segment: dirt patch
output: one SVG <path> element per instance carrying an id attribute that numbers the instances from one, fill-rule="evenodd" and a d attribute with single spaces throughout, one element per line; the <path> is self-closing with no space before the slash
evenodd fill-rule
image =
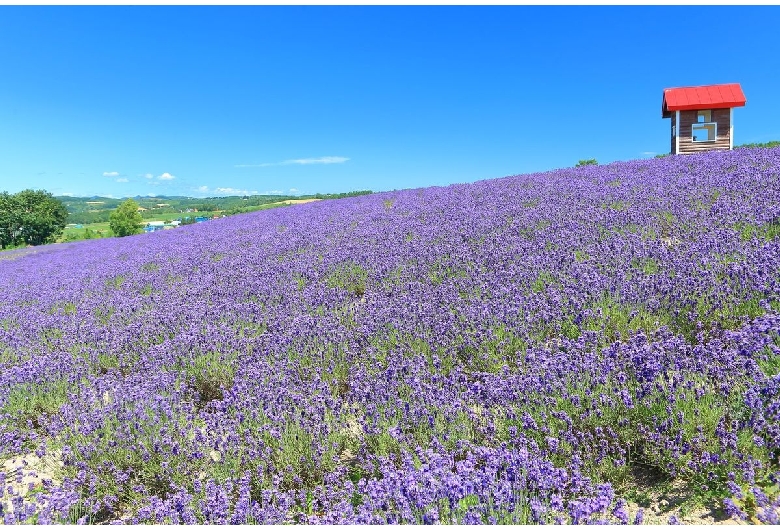
<path id="1" fill-rule="evenodd" d="M 627 501 L 628 512 L 633 515 L 643 508 L 643 524 L 656 525 L 668 525 L 670 516 L 675 516 L 680 523 L 687 525 L 725 525 L 748 524 L 731 518 L 718 506 L 691 506 L 691 495 L 684 482 L 678 481 L 662 484 L 659 474 L 651 468 L 638 467 L 633 471 L 633 478 L 637 485 L 647 486 L 636 488 L 644 493 L 645 498 L 640 502 Z"/>
<path id="2" fill-rule="evenodd" d="M 627 508 L 632 521 L 639 508 L 643 509 L 643 524 L 656 525 L 668 525 L 670 516 L 674 516 L 681 523 L 687 525 L 725 525 L 748 524 L 731 518 L 722 509 L 719 504 L 710 506 L 696 506 L 692 501 L 692 495 L 684 481 L 674 480 L 653 466 L 636 463 L 631 467 L 631 471 L 627 486 L 627 490 L 635 492 L 632 500 L 627 502 Z"/>
<path id="3" fill-rule="evenodd" d="M 62 454 L 58 451 L 52 451 L 40 457 L 33 453 L 12 457 L 0 463 L 0 475 L 4 475 L 2 482 L 2 491 L 0 491 L 0 503 L 5 513 L 14 513 L 13 498 L 19 496 L 26 501 L 31 501 L 33 495 L 39 492 L 48 490 L 52 485 L 59 485 L 61 473 L 63 467 Z"/>

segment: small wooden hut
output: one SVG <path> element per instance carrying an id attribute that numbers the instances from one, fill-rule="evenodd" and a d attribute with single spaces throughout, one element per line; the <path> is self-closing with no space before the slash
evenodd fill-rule
<path id="1" fill-rule="evenodd" d="M 733 148 L 733 108 L 745 105 L 746 99 L 739 83 L 663 89 L 662 118 L 671 118 L 671 154 L 693 153 L 711 150 L 729 150 Z"/>

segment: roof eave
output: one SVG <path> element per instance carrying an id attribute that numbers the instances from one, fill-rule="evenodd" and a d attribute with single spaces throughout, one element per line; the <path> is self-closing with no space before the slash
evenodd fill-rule
<path id="1" fill-rule="evenodd" d="M 724 109 L 745 106 L 745 102 L 722 102 L 720 103 L 700 103 L 671 106 L 667 106 L 667 110 L 670 111 L 698 110 L 717 109 Z"/>

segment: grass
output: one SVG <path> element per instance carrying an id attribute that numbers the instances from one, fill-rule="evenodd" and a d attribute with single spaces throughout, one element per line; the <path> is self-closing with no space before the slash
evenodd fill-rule
<path id="1" fill-rule="evenodd" d="M 100 223 L 93 223 L 82 225 L 82 228 L 78 228 L 66 226 L 62 234 L 58 240 L 58 242 L 66 242 L 107 237 L 113 237 L 114 235 L 108 222 L 104 222 Z"/>
<path id="2" fill-rule="evenodd" d="M 19 431 L 25 432 L 41 430 L 46 421 L 46 416 L 55 415 L 66 402 L 71 383 L 64 379 L 60 380 L 38 383 L 27 383 L 14 385 L 10 390 L 7 398 L 0 411 L 0 419 L 4 418 Z"/>
<path id="3" fill-rule="evenodd" d="M 357 297 L 362 297 L 366 291 L 368 279 L 368 271 L 355 262 L 347 261 L 336 266 L 327 277 L 325 282 L 327 287 L 342 289 Z"/>
<path id="4" fill-rule="evenodd" d="M 771 241 L 780 237 L 780 217 L 767 222 L 758 224 L 741 222 L 734 225 L 734 229 L 740 233 L 740 236 L 743 241 L 748 241 L 755 238 L 762 239 L 766 241 Z"/>
<path id="5" fill-rule="evenodd" d="M 82 224 L 80 229 L 73 226 L 66 226 L 62 234 L 57 241 L 58 243 L 69 242 L 110 237 L 115 237 L 110 228 L 110 222 L 99 222 L 95 223 Z M 195 217 L 202 216 L 210 218 L 214 216 L 221 216 L 226 215 L 230 212 L 216 211 L 210 212 L 180 212 L 156 213 L 148 218 L 144 218 L 142 222 L 139 226 L 145 226 L 149 223 L 155 221 L 171 221 L 181 219 L 185 217 Z M 252 206 L 242 207 L 237 213 L 244 213 L 288 206 L 295 204 L 310 202 L 319 199 L 304 199 L 300 200 L 291 200 Z"/>
<path id="6" fill-rule="evenodd" d="M 771 377 L 780 374 L 780 354 L 775 354 L 768 346 L 764 348 L 762 357 L 759 359 L 758 364 L 763 373 L 768 377 Z M 775 335 L 774 342 L 776 346 L 780 347 L 780 336 Z"/>

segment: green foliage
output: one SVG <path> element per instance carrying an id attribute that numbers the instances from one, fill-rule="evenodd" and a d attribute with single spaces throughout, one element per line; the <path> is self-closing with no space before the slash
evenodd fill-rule
<path id="1" fill-rule="evenodd" d="M 216 352 L 212 352 L 200 355 L 195 358 L 193 363 L 185 368 L 185 372 L 190 378 L 197 394 L 199 405 L 203 406 L 209 402 L 223 399 L 225 390 L 233 386 L 235 371 L 235 355 L 223 356 Z"/>
<path id="2" fill-rule="evenodd" d="M 357 191 L 347 192 L 343 193 L 327 194 L 323 194 L 319 193 L 313 196 L 313 198 L 320 199 L 337 199 L 344 198 L 353 197 L 371 194 L 374 193 L 370 190 L 359 190 Z M 311 196 L 309 196 L 294 197 L 297 198 L 307 198 Z"/>
<path id="3" fill-rule="evenodd" d="M 64 229 L 68 213 L 63 203 L 44 190 L 35 190 L 27 189 L 13 195 L 3 192 L 0 196 L 0 249 L 18 245 L 39 245 L 54 242 Z"/>
<path id="4" fill-rule="evenodd" d="M 145 413 L 148 419 L 132 424 L 125 423 L 114 414 L 108 414 L 99 426 L 85 426 L 78 423 L 66 426 L 61 435 L 62 442 L 71 447 L 76 457 L 85 463 L 97 479 L 91 486 L 100 498 L 113 498 L 113 505 L 79 506 L 80 513 L 74 514 L 87 516 L 90 523 L 95 524 L 109 520 L 114 510 L 120 512 L 128 507 L 141 502 L 145 495 L 156 495 L 164 497 L 171 493 L 174 484 L 184 484 L 205 465 L 206 457 L 201 460 L 189 460 L 185 453 L 173 454 L 154 450 L 155 445 L 167 432 L 169 441 L 164 444 L 169 452 L 172 445 L 185 446 L 188 442 L 181 417 L 157 412 L 147 407 Z M 113 473 L 99 472 L 109 468 L 113 468 L 127 474 L 129 480 L 117 481 Z M 109 391 L 104 396 L 104 403 L 109 403 L 113 398 Z M 77 471 L 73 469 L 65 468 L 65 474 L 72 477 Z"/>
<path id="5" fill-rule="evenodd" d="M 598 163 L 596 159 L 585 159 L 583 160 L 579 160 L 575 166 L 575 167 L 579 167 L 591 165 L 598 165 Z"/>
<path id="6" fill-rule="evenodd" d="M 141 232 L 140 224 L 143 220 L 141 215 L 138 210 L 139 204 L 132 199 L 128 199 L 120 204 L 115 211 L 110 214 L 109 222 L 111 230 L 116 236 L 121 237 L 137 234 Z"/>
<path id="7" fill-rule="evenodd" d="M 780 146 L 780 141 L 770 141 L 763 143 L 751 143 L 743 144 L 734 147 L 735 149 L 744 148 L 771 148 Z"/>
<path id="8" fill-rule="evenodd" d="M 103 374 L 107 373 L 111 371 L 120 369 L 120 362 L 118 357 L 114 354 L 106 352 L 98 353 L 97 360 L 97 365 L 96 369 L 98 373 Z"/>
<path id="9" fill-rule="evenodd" d="M 11 388 L 7 399 L 0 411 L 0 423 L 5 416 L 17 429 L 38 429 L 44 424 L 43 417 L 56 414 L 67 399 L 67 392 L 70 386 L 68 381 L 64 380 L 50 382 L 18 384 Z"/>
<path id="10" fill-rule="evenodd" d="M 361 297 L 365 294 L 368 277 L 368 272 L 358 264 L 353 262 L 345 262 L 336 267 L 326 280 L 327 287 L 344 289 L 356 296 Z"/>
<path id="11" fill-rule="evenodd" d="M 758 516 L 761 504 L 757 501 L 756 494 L 756 489 L 769 499 L 777 499 L 780 494 L 780 485 L 770 480 L 758 481 L 757 486 L 750 487 L 743 485 L 739 485 L 740 490 L 739 494 L 731 498 L 734 505 L 746 515 L 749 522 L 758 525 L 763 524 Z"/>
<path id="12" fill-rule="evenodd" d="M 650 256 L 646 258 L 636 258 L 632 259 L 631 264 L 634 269 L 640 270 L 646 275 L 650 275 L 655 274 L 659 271 L 660 267 L 658 261 Z"/>
<path id="13" fill-rule="evenodd" d="M 589 259 L 591 257 L 585 251 L 581 250 L 575 250 L 574 253 L 575 261 L 579 263 L 583 262 Z"/>
<path id="14" fill-rule="evenodd" d="M 775 354 L 768 346 L 763 349 L 763 357 L 759 359 L 758 364 L 764 374 L 768 377 L 772 377 L 780 373 L 780 354 Z M 780 346 L 780 336 L 774 334 L 774 341 L 775 345 Z"/>
<path id="15" fill-rule="evenodd" d="M 126 279 L 124 275 L 119 275 L 106 279 L 104 283 L 107 288 L 114 289 L 120 289 Z"/>
<path id="16" fill-rule="evenodd" d="M 466 278 L 468 275 L 466 271 L 462 270 L 458 270 L 454 268 L 443 259 L 437 259 L 430 267 L 428 277 L 433 284 L 439 286 L 446 280 L 456 278 Z"/>
<path id="17" fill-rule="evenodd" d="M 140 212 L 143 219 L 157 219 L 164 216 L 194 212 L 221 212 L 227 215 L 252 211 L 265 208 L 283 206 L 279 201 L 303 199 L 335 199 L 370 194 L 372 191 L 364 190 L 344 193 L 307 195 L 294 196 L 290 195 L 262 195 L 195 198 L 176 196 L 137 197 L 132 198 L 147 210 Z M 79 224 L 107 223 L 111 213 L 123 200 L 105 197 L 58 197 L 65 205 L 69 213 L 69 222 Z"/>
<path id="18" fill-rule="evenodd" d="M 535 281 L 531 284 L 531 288 L 532 292 L 537 293 L 543 292 L 549 286 L 554 285 L 557 283 L 555 278 L 551 272 L 545 271 L 540 272 Z"/>
<path id="19" fill-rule="evenodd" d="M 752 224 L 743 222 L 737 223 L 734 227 L 740 234 L 742 240 L 747 241 L 754 238 L 765 239 L 767 242 L 780 237 L 780 218 L 776 218 L 765 223 L 757 224 Z"/>

